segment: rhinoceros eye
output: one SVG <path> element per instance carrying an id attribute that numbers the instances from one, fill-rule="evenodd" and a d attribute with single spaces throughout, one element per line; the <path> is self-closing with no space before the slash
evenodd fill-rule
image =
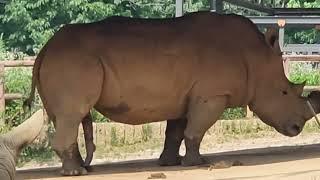
<path id="1" fill-rule="evenodd" d="M 289 94 L 288 93 L 287 91 L 283 90 L 282 89 L 282 94 L 285 95 Z"/>

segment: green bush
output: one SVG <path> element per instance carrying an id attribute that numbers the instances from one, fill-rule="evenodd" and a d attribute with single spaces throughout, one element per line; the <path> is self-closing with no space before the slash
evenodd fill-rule
<path id="1" fill-rule="evenodd" d="M 221 119 L 229 120 L 243 118 L 246 116 L 246 112 L 244 108 L 238 107 L 240 108 L 228 108 L 225 110 L 220 118 Z"/>
<path id="2" fill-rule="evenodd" d="M 317 69 L 312 68 L 310 63 L 295 62 L 290 64 L 290 69 L 289 80 L 295 83 L 301 83 L 305 81 L 306 81 L 306 85 L 311 85 L 309 86 L 315 85 L 319 85 L 320 83 L 320 71 Z"/>
<path id="3" fill-rule="evenodd" d="M 20 93 L 27 97 L 27 92 L 30 92 L 31 78 L 32 73 L 30 68 L 9 68 L 11 69 L 7 69 L 6 68 L 4 80 L 5 78 L 5 92 L 8 93 Z M 16 100 L 8 101 L 6 102 L 5 121 L 9 126 L 16 126 L 20 124 L 26 117 L 24 117 L 24 114 L 22 106 L 23 101 L 22 100 Z"/>
<path id="4" fill-rule="evenodd" d="M 109 119 L 94 109 L 92 111 L 91 109 L 91 114 L 94 122 L 101 123 L 106 122 L 110 122 L 110 119 Z"/>

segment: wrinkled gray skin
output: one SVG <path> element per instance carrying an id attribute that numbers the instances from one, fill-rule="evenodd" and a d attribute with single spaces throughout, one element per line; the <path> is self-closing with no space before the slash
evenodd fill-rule
<path id="1" fill-rule="evenodd" d="M 44 125 L 44 117 L 43 110 L 39 110 L 28 119 L 20 125 L 12 130 L 6 134 L 0 136 L 0 180 L 15 180 L 15 165 L 21 151 L 24 147 L 33 142 L 35 138 L 39 135 Z"/>

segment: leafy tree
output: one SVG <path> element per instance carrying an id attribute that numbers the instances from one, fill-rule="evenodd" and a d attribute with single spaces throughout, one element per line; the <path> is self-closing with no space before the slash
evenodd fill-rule
<path id="1" fill-rule="evenodd" d="M 63 25 L 69 23 L 89 22 L 96 21 L 113 14 L 116 8 L 115 4 L 98 1 L 92 2 L 88 0 L 72 0 L 68 1 L 52 0 L 13 0 L 4 7 L 5 12 L 0 18 L 3 24 L 4 34 L 4 39 L 6 40 L 7 46 L 26 52 L 29 54 L 35 54 L 52 35 Z"/>
<path id="2" fill-rule="evenodd" d="M 173 17 L 175 13 L 175 4 L 174 0 L 71 0 L 67 1 L 55 0 L 6 0 L 7 4 L 0 3 L 0 32 L 3 32 L 3 40 L 9 50 L 21 51 L 32 55 L 36 54 L 51 36 L 64 24 L 73 23 L 91 22 L 100 20 L 111 15 L 119 15 L 135 17 L 154 18 L 158 18 Z M 261 4 L 268 7 L 320 7 L 320 0 L 248 0 L 248 1 Z M 288 30 L 287 42 L 307 42 L 312 43 L 319 42 L 319 31 L 311 30 L 300 32 L 297 30 Z M 197 11 L 209 8 L 209 0 L 185 0 L 184 7 L 187 12 Z M 260 15 L 261 13 L 225 3 L 225 9 L 227 13 L 231 12 L 246 15 Z"/>

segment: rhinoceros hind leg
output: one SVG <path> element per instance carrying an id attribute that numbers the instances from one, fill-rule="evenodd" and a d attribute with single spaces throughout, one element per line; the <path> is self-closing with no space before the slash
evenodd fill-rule
<path id="1" fill-rule="evenodd" d="M 186 118 L 180 118 L 182 119 L 168 120 L 167 122 L 165 142 L 163 151 L 158 161 L 159 165 L 164 166 L 172 166 L 181 164 L 181 156 L 179 155 L 179 151 L 181 143 L 184 137 L 184 129 L 185 131 L 187 121 Z"/>
<path id="2" fill-rule="evenodd" d="M 201 156 L 199 150 L 202 139 L 205 133 L 217 120 L 223 112 L 226 106 L 227 97 L 223 96 L 216 96 L 216 97 L 208 99 L 200 97 L 195 98 L 190 101 L 187 117 L 188 120 L 186 129 L 184 132 L 184 136 L 186 148 L 186 155 L 182 158 L 181 163 L 184 166 L 192 166 L 197 165 L 204 164 L 208 162 L 205 158 Z"/>
<path id="3" fill-rule="evenodd" d="M 83 166 L 84 162 L 79 151 L 77 140 L 78 133 L 78 129 L 81 121 L 79 120 L 78 122 L 78 119 L 83 119 L 81 118 L 72 118 L 69 116 L 65 116 L 69 119 L 61 117 L 57 117 L 56 122 L 56 131 L 54 137 L 53 136 L 52 146 L 55 151 L 61 159 L 62 161 L 62 171 L 60 172 L 62 175 L 69 176 L 86 175 L 87 173 L 86 169 Z"/>

